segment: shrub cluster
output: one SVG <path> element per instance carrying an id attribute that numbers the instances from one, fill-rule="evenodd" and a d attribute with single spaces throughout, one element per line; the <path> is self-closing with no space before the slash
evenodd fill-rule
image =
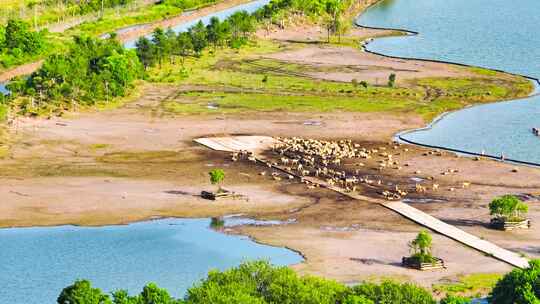
<path id="1" fill-rule="evenodd" d="M 30 25 L 24 21 L 12 19 L 4 26 L 0 26 L 0 65 L 7 67 L 22 63 L 28 56 L 36 55 L 40 53 L 44 50 L 45 44 L 44 33 L 40 32 L 32 31 Z"/>
<path id="2" fill-rule="evenodd" d="M 316 277 L 301 277 L 288 267 L 275 267 L 266 262 L 258 261 L 244 263 L 237 267 L 223 272 L 213 271 L 209 273 L 207 278 L 188 290 L 186 296 L 182 299 L 173 299 L 167 291 L 158 287 L 154 284 L 148 284 L 139 295 L 129 296 L 126 291 L 117 291 L 109 295 L 103 293 L 98 289 L 92 288 L 89 281 L 78 281 L 64 289 L 58 298 L 58 304 L 207 304 L 264 304 L 268 303 L 331 304 L 435 304 L 436 302 L 428 291 L 409 283 L 401 284 L 387 281 L 380 284 L 366 283 L 351 287 L 346 286 L 337 282 Z"/>
<path id="3" fill-rule="evenodd" d="M 185 32 L 177 34 L 169 28 L 167 31 L 159 28 L 154 31 L 151 39 L 142 36 L 136 43 L 137 55 L 145 68 L 153 66 L 157 63 L 161 64 L 163 60 L 167 58 L 171 59 L 175 56 L 180 56 L 184 58 L 191 55 L 199 56 L 204 49 L 211 45 L 215 50 L 226 45 L 233 48 L 238 48 L 245 44 L 248 40 L 249 35 L 255 30 L 255 20 L 251 15 L 244 11 L 234 14 L 222 22 L 216 17 L 211 18 L 210 23 L 206 26 L 200 21 Z"/>
<path id="4" fill-rule="evenodd" d="M 142 76 L 142 67 L 134 51 L 125 49 L 114 37 L 106 40 L 95 39 L 90 37 L 83 36 L 75 38 L 70 50 L 67 54 L 55 54 L 47 58 L 42 67 L 26 79 L 21 79 L 11 82 L 8 87 L 14 95 L 23 95 L 27 97 L 20 106 L 23 112 L 31 112 L 44 106 L 54 106 L 59 109 L 63 106 L 76 104 L 91 105 L 100 100 L 106 100 L 119 96 L 124 96 L 131 83 Z"/>
<path id="5" fill-rule="evenodd" d="M 122 5 L 126 5 L 134 0 L 86 0 L 82 1 L 78 0 L 47 0 L 40 3 L 42 7 L 52 7 L 61 5 L 68 8 L 66 9 L 72 14 L 85 14 L 87 13 L 101 10 L 103 6 L 103 8 L 108 8 L 117 6 Z"/>
<path id="6" fill-rule="evenodd" d="M 495 199 L 489 204 L 490 214 L 496 218 L 503 220 L 512 221 L 520 221 L 524 220 L 526 215 L 528 211 L 528 205 L 515 196 L 511 195 L 505 195 Z"/>
<path id="7" fill-rule="evenodd" d="M 540 303 L 540 260 L 533 260 L 529 262 L 529 267 L 525 269 L 520 269 L 516 268 L 502 278 L 495 286 L 490 295 L 489 301 L 493 304 L 533 304 Z"/>

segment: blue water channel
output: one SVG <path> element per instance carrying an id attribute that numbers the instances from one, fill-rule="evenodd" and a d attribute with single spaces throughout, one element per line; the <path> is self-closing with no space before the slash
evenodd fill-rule
<path id="1" fill-rule="evenodd" d="M 171 28 L 176 33 L 187 31 L 191 27 L 201 21 L 206 25 L 209 24 L 211 17 L 218 17 L 222 21 L 237 12 L 241 11 L 245 11 L 249 13 L 252 13 L 270 2 L 270 0 L 256 0 L 227 9 L 199 18 L 197 18 L 191 21 L 180 24 Z M 127 42 L 123 45 L 127 48 L 135 48 L 135 44 L 137 39 Z M 151 38 L 151 34 L 146 37 Z"/>
<path id="2" fill-rule="evenodd" d="M 369 50 L 389 55 L 404 57 L 442 60 L 504 70 L 506 71 L 540 78 L 540 35 L 536 34 L 540 20 L 540 0 L 523 0 L 518 3 L 502 0 L 385 0 L 373 6 L 358 18 L 357 22 L 362 25 L 390 28 L 399 28 L 419 32 L 420 35 L 377 39 L 368 45 Z M 531 127 L 540 127 L 540 97 L 532 97 L 522 100 L 477 106 L 452 113 L 433 124 L 432 128 L 403 135 L 406 139 L 425 144 L 494 155 L 504 154 L 507 158 L 540 163 L 540 139 L 532 134 Z"/>
<path id="3" fill-rule="evenodd" d="M 206 276 L 207 272 L 212 269 L 224 269 L 235 266 L 245 260 L 266 259 L 277 265 L 287 265 L 302 262 L 302 257 L 298 254 L 286 249 L 257 244 L 246 237 L 226 235 L 209 228 L 210 219 L 165 219 L 119 226 L 91 227 L 60 226 L 52 227 L 0 229 L 0 261 L 1 265 L 0 278 L 0 303 L 16 303 L 33 304 L 56 303 L 56 299 L 62 288 L 81 278 L 89 279 L 96 286 L 105 291 L 120 289 L 126 289 L 132 294 L 140 292 L 146 283 L 155 282 L 160 286 L 166 288 L 176 297 L 181 297 L 189 287 Z"/>

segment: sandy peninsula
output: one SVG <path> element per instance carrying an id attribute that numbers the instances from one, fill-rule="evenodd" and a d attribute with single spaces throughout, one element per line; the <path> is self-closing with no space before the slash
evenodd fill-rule
<path id="1" fill-rule="evenodd" d="M 261 243 L 287 247 L 302 252 L 306 261 L 293 267 L 303 274 L 315 274 L 346 282 L 388 277 L 411 280 L 426 286 L 454 280 L 463 274 L 507 272 L 512 267 L 439 235 L 434 236 L 435 254 L 445 258 L 449 269 L 430 272 L 413 271 L 400 266 L 401 257 L 408 253 L 407 242 L 423 228 L 380 206 L 352 200 L 324 189 L 309 189 L 297 180 L 276 181 L 259 173 L 265 168 L 248 162 L 233 162 L 228 154 L 211 151 L 193 142 L 194 137 L 242 134 L 325 139 L 350 139 L 366 147 L 390 147 L 389 143 L 397 132 L 424 126 L 426 122 L 420 114 L 393 112 L 263 112 L 204 114 L 159 115 L 162 102 L 173 100 L 188 89 L 182 85 L 146 83 L 139 97 L 122 107 L 113 110 L 70 113 L 64 117 L 47 119 L 15 118 L 9 127 L 8 150 L 0 161 L 0 227 L 13 227 L 71 224 L 82 225 L 120 224 L 157 217 L 207 217 L 241 213 L 247 216 L 264 219 L 294 220 L 292 224 L 266 227 L 243 226 L 227 232 L 249 235 Z M 444 152 L 403 145 L 397 151 L 399 162 L 408 165 L 399 170 L 376 171 L 378 159 L 367 161 L 361 170 L 378 178 L 412 187 L 420 180 L 439 184 L 438 189 L 409 197 L 411 205 L 436 217 L 503 247 L 533 257 L 540 257 L 540 248 L 531 245 L 540 241 L 540 228 L 535 225 L 527 231 L 501 232 L 488 229 L 489 215 L 487 204 L 497 195 L 510 193 L 522 196 L 529 204 L 532 223 L 540 221 L 540 209 L 537 190 L 540 186 L 540 170 L 522 166 L 515 172 L 513 165 L 489 160 L 476 161 Z M 452 65 L 410 60 L 397 60 L 362 52 L 358 48 L 319 44 L 301 46 L 261 56 L 265 58 L 309 65 L 313 68 L 305 73 L 312 79 L 349 82 L 353 79 L 365 79 L 372 83 L 383 82 L 389 73 L 397 73 L 399 86 L 407 87 L 413 79 L 432 77 L 476 77 L 471 72 Z M 317 26 L 300 24 L 283 29 L 260 30 L 258 37 L 284 43 L 323 41 L 326 33 Z M 215 167 L 225 168 L 227 174 L 226 187 L 247 196 L 249 200 L 226 200 L 211 202 L 199 197 L 200 190 L 211 189 L 206 172 Z M 386 34 L 380 30 L 354 29 L 348 38 L 362 39 Z"/>

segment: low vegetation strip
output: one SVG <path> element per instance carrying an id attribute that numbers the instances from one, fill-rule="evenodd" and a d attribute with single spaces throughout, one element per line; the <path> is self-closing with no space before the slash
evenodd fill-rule
<path id="1" fill-rule="evenodd" d="M 210 271 L 207 277 L 190 288 L 182 299 L 174 299 L 167 290 L 160 288 L 154 283 L 147 284 L 140 294 L 132 296 L 125 290 L 114 291 L 109 295 L 94 287 L 86 280 L 80 280 L 62 290 L 56 303 L 63 304 L 204 304 L 210 303 L 219 304 L 239 303 L 246 304 L 286 303 L 309 304 L 437 304 L 470 304 L 472 299 L 449 294 L 438 302 L 427 290 L 409 283 L 402 284 L 390 281 L 385 281 L 379 284 L 367 282 L 363 282 L 351 287 L 334 281 L 312 276 L 301 277 L 288 267 L 275 267 L 265 261 L 244 262 L 238 267 L 223 271 Z M 490 304 L 528 304 L 540 301 L 540 287 L 537 283 L 540 277 L 540 261 L 536 260 L 530 263 L 528 268 L 513 270 L 498 281 L 489 296 Z"/>

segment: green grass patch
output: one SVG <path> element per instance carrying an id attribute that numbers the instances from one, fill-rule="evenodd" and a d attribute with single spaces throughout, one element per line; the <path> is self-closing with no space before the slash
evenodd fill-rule
<path id="1" fill-rule="evenodd" d="M 532 84 L 524 78 L 498 73 L 493 76 L 455 78 L 425 78 L 412 81 L 401 87 L 369 86 L 365 88 L 344 82 L 327 81 L 313 78 L 306 73 L 313 72 L 353 72 L 359 67 L 351 66 L 319 66 L 262 58 L 261 55 L 304 46 L 303 44 L 284 45 L 274 42 L 264 40 L 253 42 L 245 48 L 238 50 L 224 49 L 205 53 L 199 58 L 187 58 L 182 66 L 180 58 L 165 62 L 159 67 L 148 70 L 148 79 L 153 82 L 174 83 L 186 85 L 211 87 L 214 92 L 189 92 L 166 100 L 160 105 L 165 112 L 179 114 L 238 113 L 247 111 L 260 112 L 326 112 L 337 111 L 360 112 L 393 112 L 418 114 L 428 120 L 443 112 L 459 109 L 471 104 L 490 102 L 524 96 L 532 90 Z"/>
<path id="2" fill-rule="evenodd" d="M 475 74 L 485 76 L 495 76 L 499 73 L 496 71 L 487 69 L 479 67 L 472 67 L 468 69 Z"/>
<path id="3" fill-rule="evenodd" d="M 119 11 L 111 10 L 107 12 L 104 16 L 96 21 L 86 22 L 67 31 L 67 35 L 79 35 L 83 33 L 96 36 L 119 29 L 120 28 L 147 23 L 172 17 L 181 14 L 183 10 L 175 6 L 162 4 L 158 4 L 150 6 L 143 6 L 134 11 L 127 8 L 125 8 Z"/>
<path id="4" fill-rule="evenodd" d="M 0 105 L 0 122 L 4 122 L 6 121 L 8 116 L 9 108 L 7 105 L 1 104 Z"/>
<path id="5" fill-rule="evenodd" d="M 188 162 L 201 158 L 195 154 L 187 152 L 165 151 L 139 151 L 137 152 L 119 152 L 109 153 L 97 158 L 97 161 L 102 163 L 129 164 L 133 163 L 144 164 L 177 163 Z"/>
<path id="6" fill-rule="evenodd" d="M 437 284 L 432 287 L 433 291 L 437 293 L 441 293 L 446 294 L 450 293 L 453 294 L 469 296 L 483 296 L 487 294 L 495 285 L 500 278 L 502 278 L 502 274 L 486 273 L 481 273 L 477 274 L 474 274 L 462 276 L 459 277 L 457 282 L 445 284 Z"/>
<path id="7" fill-rule="evenodd" d="M 262 93 L 187 93 L 182 95 L 179 101 L 165 101 L 162 105 L 163 109 L 168 112 L 190 114 L 217 113 L 236 113 L 249 111 L 264 112 L 326 112 L 339 111 L 362 112 L 386 112 L 390 111 L 401 112 L 409 111 L 414 108 L 414 101 L 404 98 L 379 97 L 375 98 L 367 98 L 359 96 L 349 95 L 336 96 L 300 95 L 277 95 Z M 217 106 L 216 110 L 208 105 Z"/>
<path id="8" fill-rule="evenodd" d="M 94 144 L 90 145 L 90 149 L 95 150 L 99 150 L 106 149 L 110 147 L 110 145 L 108 144 L 96 143 L 98 144 Z"/>

